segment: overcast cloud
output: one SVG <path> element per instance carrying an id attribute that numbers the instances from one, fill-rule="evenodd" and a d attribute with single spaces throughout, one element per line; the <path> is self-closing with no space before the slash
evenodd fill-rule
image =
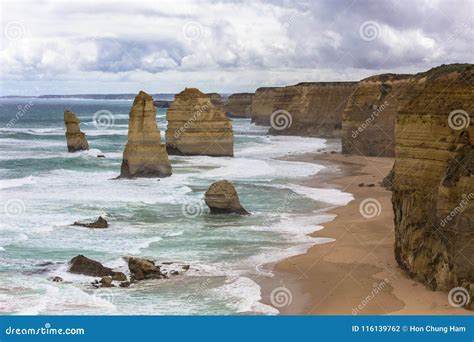
<path id="1" fill-rule="evenodd" d="M 306 81 L 331 81 L 356 80 L 382 72 L 419 72 L 443 63 L 466 62 L 473 63 L 474 0 L 337 1 L 176 1 L 79 1 L 2 1 L 0 21 L 2 32 L 0 59 L 1 95 L 20 94 L 126 93 L 143 89 L 152 93 L 178 92 L 188 85 L 198 87 L 204 91 L 232 92 L 253 91 L 260 86 L 283 85 Z"/>

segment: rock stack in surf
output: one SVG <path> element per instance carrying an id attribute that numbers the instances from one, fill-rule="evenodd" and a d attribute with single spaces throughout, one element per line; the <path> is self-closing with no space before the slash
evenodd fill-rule
<path id="1" fill-rule="evenodd" d="M 222 110 L 213 104 L 210 97 L 195 88 L 187 88 L 175 96 L 175 99 L 168 109 L 167 113 L 168 127 L 166 133 L 166 141 L 168 154 L 185 155 L 231 156 L 233 156 L 234 143 L 233 136 L 232 124 L 231 120 L 227 118 Z"/>
<path id="2" fill-rule="evenodd" d="M 73 112 L 69 111 L 64 111 L 64 120 L 66 128 L 67 147 L 69 152 L 73 152 L 85 150 L 89 150 L 89 146 L 86 137 L 84 133 L 80 131 L 80 121 Z"/>
<path id="3" fill-rule="evenodd" d="M 128 141 L 124 151 L 120 177 L 126 178 L 141 177 L 167 177 L 171 175 L 171 167 L 165 145 L 160 142 L 160 132 L 156 122 L 156 110 L 151 95 L 141 91 L 135 98 L 129 114 L 129 120 Z"/>

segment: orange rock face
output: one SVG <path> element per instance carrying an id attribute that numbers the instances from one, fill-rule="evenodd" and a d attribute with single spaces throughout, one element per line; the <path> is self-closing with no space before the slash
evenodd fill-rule
<path id="1" fill-rule="evenodd" d="M 160 132 L 156 122 L 156 109 L 151 96 L 141 90 L 135 98 L 129 114 L 129 120 L 128 141 L 124 151 L 120 177 L 128 178 L 139 177 L 167 177 L 171 175 L 171 167 L 165 145 L 160 143 Z"/>
<path id="2" fill-rule="evenodd" d="M 86 137 L 84 133 L 80 131 L 80 121 L 73 112 L 69 111 L 64 111 L 64 120 L 66 128 L 66 134 L 68 151 L 72 152 L 84 150 L 89 150 L 89 146 Z"/>
<path id="3" fill-rule="evenodd" d="M 343 114 L 342 125 L 342 153 L 371 156 L 393 157 L 395 152 L 395 139 L 394 134 L 396 117 L 398 108 L 405 98 L 405 93 L 411 81 L 412 75 L 385 74 L 370 77 L 359 82 L 358 86 L 349 99 Z"/>
<path id="4" fill-rule="evenodd" d="M 424 73 L 415 75 L 405 91 L 406 97 L 396 116 L 395 137 L 395 162 L 392 183 L 393 194 L 392 200 L 395 217 L 395 256 L 400 266 L 413 278 L 422 282 L 434 290 L 450 290 L 455 287 L 463 287 L 470 296 L 470 300 L 463 304 L 473 310 L 474 286 L 474 150 L 473 144 L 474 132 L 473 114 L 474 110 L 474 66 L 467 64 L 442 65 Z"/>
<path id="5" fill-rule="evenodd" d="M 194 88 L 187 88 L 176 96 L 167 113 L 168 127 L 166 133 L 166 142 L 168 153 L 182 155 L 233 156 L 233 133 L 231 120 L 227 118 L 222 110 L 214 105 L 209 96 Z"/>

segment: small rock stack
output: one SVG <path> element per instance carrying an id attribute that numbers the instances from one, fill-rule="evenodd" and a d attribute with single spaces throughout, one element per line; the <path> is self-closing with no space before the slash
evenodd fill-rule
<path id="1" fill-rule="evenodd" d="M 67 147 L 69 152 L 73 152 L 85 150 L 89 150 L 89 146 L 86 137 L 84 133 L 80 131 L 80 121 L 73 112 L 69 111 L 64 111 L 64 120 L 66 128 Z"/>

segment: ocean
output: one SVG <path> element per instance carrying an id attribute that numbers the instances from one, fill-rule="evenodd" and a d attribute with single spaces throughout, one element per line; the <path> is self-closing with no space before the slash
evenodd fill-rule
<path id="1" fill-rule="evenodd" d="M 313 245 L 331 241 L 327 239 L 310 237 L 306 235 L 321 228 L 321 223 L 331 220 L 334 216 L 324 212 L 329 208 L 347 204 L 353 196 L 335 189 L 316 189 L 300 185 L 305 179 L 320 172 L 324 167 L 313 163 L 279 160 L 284 156 L 312 152 L 327 147 L 325 139 L 266 135 L 267 128 L 252 125 L 249 119 L 233 119 L 235 142 L 235 157 L 170 156 L 173 172 L 172 177 L 159 179 L 112 180 L 119 175 L 123 150 L 127 140 L 128 115 L 132 102 L 127 100 L 49 99 L 0 99 L 0 314 L 62 314 L 193 315 L 278 314 L 278 309 L 260 303 L 259 278 L 272 276 L 271 268 L 264 265 L 304 252 Z M 128 288 L 95 289 L 90 284 L 95 278 L 68 273 L 68 261 L 80 253 L 117 270 L 127 272 L 126 256 L 136 256 L 191 265 L 191 270 L 167 279 L 140 282 Z M 223 179 L 230 180 L 236 187 L 243 207 L 250 212 L 250 216 L 226 215 L 210 215 L 203 199 L 204 193 L 212 182 Z M 67 153 L 63 113 L 67 109 L 74 111 L 81 121 L 81 130 L 86 133 L 91 150 L 77 153 Z M 110 224 L 109 229 L 93 230 L 70 225 L 75 221 L 96 219 L 100 215 L 105 216 Z M 165 109 L 158 109 L 157 119 L 164 143 Z M 94 122 L 93 117 L 99 110 L 113 114 L 102 122 Z M 55 276 L 61 276 L 65 282 L 55 283 L 48 279 Z M 97 158 L 101 153 L 107 158 Z"/>

